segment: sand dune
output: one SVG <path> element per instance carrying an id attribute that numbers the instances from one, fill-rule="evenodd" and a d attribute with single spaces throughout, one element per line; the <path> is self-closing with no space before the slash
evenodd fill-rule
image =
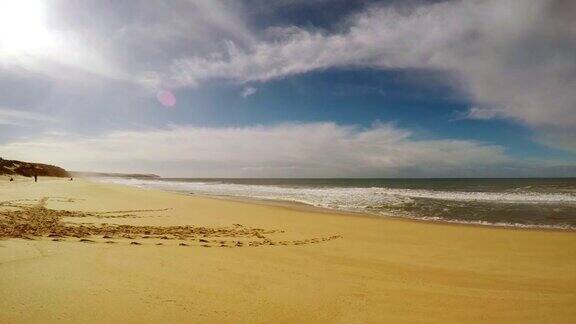
<path id="1" fill-rule="evenodd" d="M 64 322 L 343 322 L 540 322 L 567 323 L 576 320 L 576 235 L 572 232 L 534 231 L 447 225 L 319 212 L 301 208 L 228 201 L 88 182 L 41 178 L 40 182 L 20 181 L 0 185 L 0 323 Z"/>

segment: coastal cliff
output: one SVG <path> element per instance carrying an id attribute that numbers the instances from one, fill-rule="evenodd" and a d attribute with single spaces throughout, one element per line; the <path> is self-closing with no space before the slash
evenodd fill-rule
<path id="1" fill-rule="evenodd" d="M 19 175 L 28 177 L 36 175 L 39 176 L 64 177 L 70 177 L 70 174 L 64 169 L 60 167 L 46 164 L 27 162 L 20 161 L 14 160 L 7 160 L 0 158 L 0 175 Z"/>

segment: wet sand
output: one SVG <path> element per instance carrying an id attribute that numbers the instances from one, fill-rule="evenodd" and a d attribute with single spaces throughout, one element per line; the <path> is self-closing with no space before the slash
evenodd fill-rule
<path id="1" fill-rule="evenodd" d="M 567 323 L 576 321 L 576 233 L 461 226 L 339 214 L 296 208 L 184 195 L 76 180 L 72 181 L 42 178 L 36 184 L 20 177 L 16 182 L 0 182 L 0 323 L 79 322 L 305 322 L 539 322 Z"/>

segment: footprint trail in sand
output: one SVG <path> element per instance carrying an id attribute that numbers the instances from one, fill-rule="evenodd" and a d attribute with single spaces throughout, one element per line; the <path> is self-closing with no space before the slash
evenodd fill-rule
<path id="1" fill-rule="evenodd" d="M 130 210 L 99 212 L 87 212 L 51 209 L 46 206 L 49 201 L 66 202 L 74 203 L 77 199 L 62 197 L 44 197 L 40 199 L 31 199 L 13 200 L 0 202 L 0 239 L 15 238 L 33 239 L 40 238 L 49 238 L 55 241 L 61 241 L 73 238 L 85 243 L 121 243 L 131 239 L 130 244 L 135 246 L 145 244 L 136 240 L 144 240 L 156 245 L 168 245 L 170 241 L 179 240 L 178 246 L 221 247 L 231 248 L 246 247 L 301 245 L 319 243 L 342 237 L 337 235 L 300 240 L 273 240 L 269 238 L 270 234 L 285 233 L 281 230 L 269 230 L 258 228 L 246 227 L 240 224 L 235 224 L 230 227 L 205 227 L 185 225 L 181 226 L 141 226 L 104 223 L 98 224 L 65 222 L 63 218 L 126 218 L 151 217 L 137 214 L 143 213 L 169 211 L 169 208 L 161 209 Z"/>

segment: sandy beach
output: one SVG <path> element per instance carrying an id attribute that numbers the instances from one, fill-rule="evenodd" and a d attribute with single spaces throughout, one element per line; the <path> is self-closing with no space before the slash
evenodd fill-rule
<path id="1" fill-rule="evenodd" d="M 524 230 L 430 223 L 379 217 L 366 217 L 238 201 L 234 201 L 133 188 L 78 179 L 73 180 L 41 178 L 37 184 L 23 177 L 14 182 L 0 184 L 0 278 L 0 323 L 72 323 L 121 322 L 125 323 L 190 322 L 260 323 L 325 322 L 345 323 L 418 322 L 522 322 L 571 323 L 576 319 L 576 232 Z"/>

